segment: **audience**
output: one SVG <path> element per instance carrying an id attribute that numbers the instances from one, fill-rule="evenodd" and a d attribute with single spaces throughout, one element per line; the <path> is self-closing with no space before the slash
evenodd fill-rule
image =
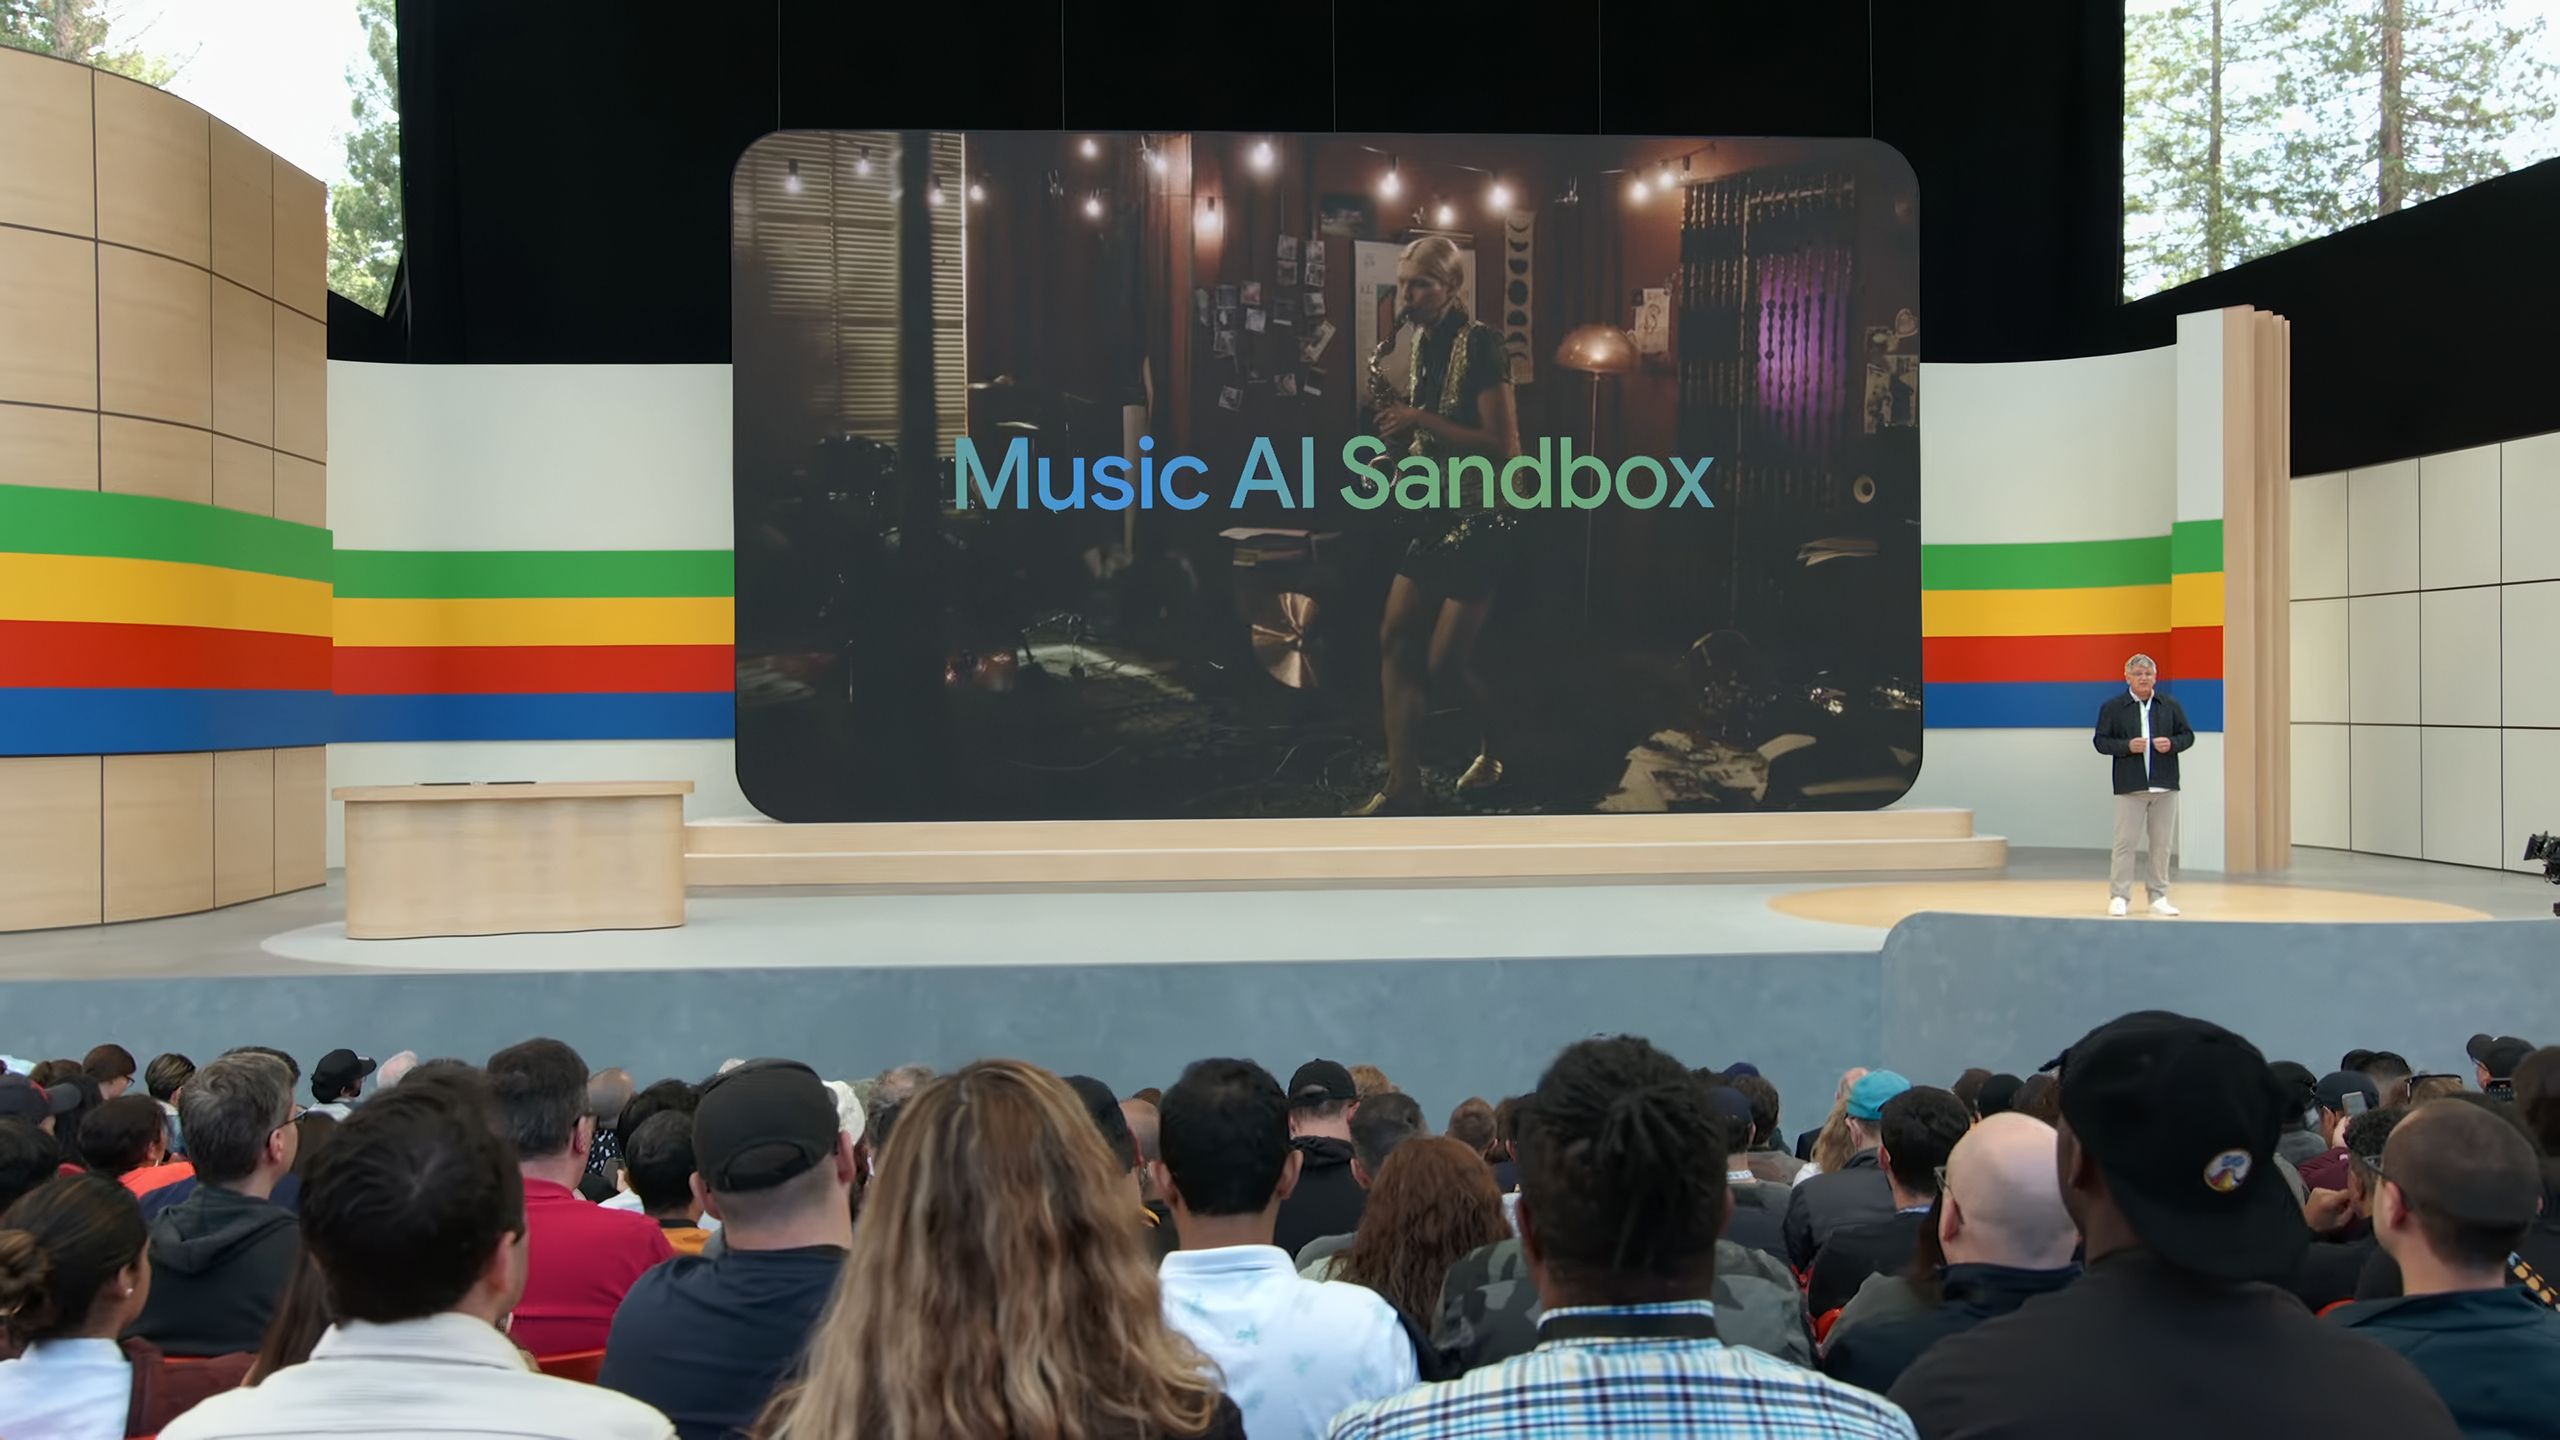
<path id="1" fill-rule="evenodd" d="M 2496 1096 L 2509 1093 L 2516 1069 L 2534 1048 L 2531 1043 L 2517 1037 L 2476 1034 L 2466 1044 L 2466 1052 L 2475 1062 L 2475 1076 L 2481 1093 Z"/>
<path id="2" fill-rule="evenodd" d="M 252 1437 L 451 1434 L 538 1437 L 542 1440 L 664 1440 L 673 1433 L 663 1416 L 610 1389 L 538 1374 L 500 1328 L 525 1288 L 531 1246 L 524 1183 L 507 1134 L 522 1127 L 495 1111 L 489 1089 L 475 1075 L 419 1072 L 358 1108 L 310 1176 L 300 1216 L 302 1232 L 325 1286 L 326 1311 L 335 1318 L 301 1362 L 264 1372 L 259 1384 L 208 1399 L 162 1433 L 162 1440 L 247 1440 Z"/>
<path id="3" fill-rule="evenodd" d="M 186 1151 L 176 1100 L 195 1068 L 192 1061 L 182 1054 L 168 1052 L 155 1057 L 144 1070 L 144 1081 L 149 1095 L 160 1107 L 168 1126 L 168 1144 L 171 1155 L 182 1156 Z"/>
<path id="4" fill-rule="evenodd" d="M 1362 1101 L 1351 1117 L 1352 1155 L 1349 1174 L 1364 1195 L 1363 1214 L 1365 1219 L 1365 1193 L 1372 1188 L 1388 1157 L 1405 1142 L 1426 1134 L 1426 1122 L 1420 1106 L 1411 1097 L 1390 1091 Z M 1350 1247 L 1357 1230 L 1312 1239 L 1294 1253 L 1294 1263 L 1312 1279 L 1330 1278 L 1324 1271 L 1326 1261 Z M 1496 1191 L 1497 1210 L 1501 1202 Z"/>
<path id="5" fill-rule="evenodd" d="M 2380 1250 L 2368 1222 L 2372 1212 L 2371 1188 L 2389 1133 L 2409 1110 L 2396 1106 L 2358 1114 L 2347 1125 L 2344 1136 L 2351 1159 L 2346 1176 L 2345 1209 L 2329 1232 L 2318 1232 L 2286 1287 L 2313 1311 L 2354 1296 L 2364 1269 Z"/>
<path id="6" fill-rule="evenodd" d="M 297 1133 L 296 1159 L 288 1178 L 298 1179 L 305 1174 L 316 1159 L 325 1149 L 337 1125 L 336 1117 L 317 1108 L 301 1113 L 293 1123 Z"/>
<path id="7" fill-rule="evenodd" d="M 2310 1238 L 2298 1207 L 2272 1165 L 2288 1099 L 2256 1047 L 2219 1026 L 2163 1012 L 2138 1012 L 2103 1025 L 2072 1046 L 2062 1059 L 2056 1164 L 2066 1205 L 2083 1240 L 2087 1272 L 2071 1284 L 1929 1347 L 1890 1389 L 1923 1437 L 1999 1437 L 2334 1434 L 2451 1437 L 2457 1433 L 2446 1409 L 2407 1362 L 2316 1322 L 2298 1303 L 2261 1282 L 2291 1273 Z"/>
<path id="8" fill-rule="evenodd" d="M 1120 1167 L 1121 1186 L 1130 1214 L 1142 1233 L 1151 1260 L 1159 1260 L 1177 1247 L 1161 1216 L 1146 1203 L 1147 1184 L 1144 1165 L 1128 1116 L 1108 1085 L 1093 1076 L 1073 1075 L 1063 1079 L 1086 1109 L 1115 1164 Z"/>
<path id="9" fill-rule="evenodd" d="M 1273 1242 L 1293 1256 L 1315 1240 L 1356 1230 L 1366 1193 L 1350 1169 L 1354 1154 L 1350 1118 L 1360 1101 L 1351 1071 L 1337 1062 L 1317 1059 L 1300 1066 L 1291 1079 L 1288 1095 L 1288 1118 L 1292 1147 L 1301 1159 L 1296 1184 L 1280 1210 Z"/>
<path id="10" fill-rule="evenodd" d="M 1160 1112 L 1155 1101 L 1133 1098 L 1122 1102 L 1121 1109 L 1138 1158 L 1140 1189 L 1143 1206 L 1154 1221 L 1149 1233 L 1151 1257 L 1157 1260 L 1181 1247 L 1170 1209 L 1156 1188 L 1155 1176 L 1160 1158 Z"/>
<path id="11" fill-rule="evenodd" d="M 1984 1067 L 1971 1067 L 1964 1072 L 1949 1090 L 1966 1107 L 1968 1114 L 1977 1119 L 1980 1115 L 1979 1095 L 1982 1089 L 1994 1073 Z"/>
<path id="12" fill-rule="evenodd" d="M 2373 1081 L 2377 1089 L 2377 1108 L 2408 1105 L 2412 1068 L 2405 1058 L 2391 1051 L 2361 1052 L 2358 1063 L 2341 1065 L 2341 1069 L 2359 1071 Z M 2350 1052 L 2352 1057 L 2360 1052 Z"/>
<path id="13" fill-rule="evenodd" d="M 2380 1107 L 2379 1088 L 2371 1078 L 2356 1070 L 2340 1070 L 2318 1080 L 2315 1090 L 2318 1108 L 2317 1132 L 2325 1145 L 2321 1152 L 2307 1159 L 2293 1162 L 2307 1189 L 2342 1191 L 2347 1187 L 2351 1158 L 2344 1134 L 2351 1119 Z"/>
<path id="14" fill-rule="evenodd" d="M 2039 1072 L 2022 1081 L 2013 1099 L 2012 1109 L 2053 1126 L 2059 1126 L 2061 1117 L 2059 1085 L 2054 1076 Z"/>
<path id="15" fill-rule="evenodd" d="M 298 1154 L 291 1072 L 271 1055 L 235 1051 L 196 1071 L 179 1100 L 195 1169 L 186 1194 L 150 1221 L 150 1258 L 154 1279 L 132 1332 L 176 1356 L 209 1356 L 255 1351 L 301 1256 L 294 1215 L 269 1199 Z"/>
<path id="16" fill-rule="evenodd" d="M 1487 1155 L 1494 1138 L 1494 1109 L 1492 1103 L 1484 1098 L 1471 1096 L 1453 1109 L 1443 1133 L 1446 1137 L 1460 1141 L 1481 1156 Z"/>
<path id="17" fill-rule="evenodd" d="M 1787 1259 L 1800 1270 L 1809 1269 L 1821 1248 L 1841 1226 L 1890 1219 L 1896 1209 L 1891 1189 L 1877 1156 L 1877 1128 L 1885 1102 L 1911 1088 L 1907 1079 L 1887 1069 L 1863 1072 L 1849 1088 L 1826 1132 L 1836 1123 L 1838 1140 L 1828 1133 L 1816 1146 L 1816 1156 L 1809 1168 L 1819 1172 L 1798 1178 L 1783 1221 Z M 1825 1150 L 1846 1152 L 1827 1160 Z"/>
<path id="18" fill-rule="evenodd" d="M 1702 1078 L 1713 1077 L 1708 1090 L 1710 1107 L 1716 1117 L 1728 1159 L 1726 1182 L 1734 1207 L 1723 1238 L 1784 1260 L 1786 1256 L 1783 1222 L 1793 1193 L 1785 1184 L 1762 1181 L 1749 1164 L 1754 1142 L 1759 1138 L 1753 1101 L 1738 1087 L 1709 1072 L 1702 1072 Z"/>
<path id="19" fill-rule="evenodd" d="M 1807 1162 L 1782 1149 L 1784 1135 L 1781 1125 L 1781 1097 L 1774 1084 L 1755 1072 L 1733 1077 L 1732 1088 L 1747 1099 L 1751 1107 L 1755 1143 L 1748 1156 L 1748 1166 L 1755 1178 L 1765 1183 L 1790 1187 Z"/>
<path id="20" fill-rule="evenodd" d="M 2509 1281 L 2547 1307 L 2560 1308 L 2560 1046 L 2530 1051 L 2527 1058 L 2514 1066 L 2509 1093 L 2512 1102 L 2499 1112 L 2518 1124 L 2541 1157 L 2543 1196 L 2539 1214 L 2518 1241 Z M 2359 1277 L 2354 1296 L 2359 1301 L 2391 1298 L 2403 1294 L 2399 1265 L 2388 1250 L 2377 1246 Z M 2421 1098 L 2415 1104 L 2432 1103 L 2424 1083 L 2414 1088 Z M 2475 1092 L 2455 1091 L 2478 1102 Z"/>
<path id="21" fill-rule="evenodd" d="M 420 1058 L 414 1051 L 403 1050 L 383 1060 L 376 1073 L 375 1084 L 377 1092 L 391 1088 L 415 1069 L 420 1064 Z"/>
<path id="22" fill-rule="evenodd" d="M 169 1161 L 166 1121 L 157 1102 L 145 1094 L 127 1094 L 106 1102 L 83 1121 L 79 1144 L 81 1156 L 91 1171 L 118 1180 L 136 1197 L 193 1173 L 186 1161 Z"/>
<path id="23" fill-rule="evenodd" d="M 1418 1136 L 1396 1148 L 1376 1172 L 1361 1227 L 1345 1249 L 1318 1263 L 1323 1272 L 1309 1278 L 1338 1280 L 1366 1287 L 1388 1301 L 1419 1331 L 1436 1318 L 1445 1278 L 1460 1258 L 1510 1236 L 1500 1193 L 1494 1188 L 1490 1168 L 1461 1142 L 1442 1137 Z"/>
<path id="24" fill-rule="evenodd" d="M 1518 1169 L 1515 1152 L 1518 1114 L 1525 1097 L 1513 1096 L 1498 1102 L 1495 1108 L 1495 1139 L 1486 1156 L 1492 1161 L 1497 1185 L 1507 1196 L 1518 1191 Z"/>
<path id="25" fill-rule="evenodd" d="M 1712 1297 L 1717 1238 L 1727 1212 L 1727 1156 L 1703 1085 L 1675 1060 L 1638 1038 L 1586 1040 L 1566 1049 L 1544 1075 L 1521 1115 L 1521 1240 L 1531 1275 L 1547 1304 L 1536 1349 L 1452 1381 L 1395 1395 L 1339 1416 L 1330 1432 L 1335 1440 L 1576 1435 L 1900 1437 L 1912 1434 L 1908 1420 L 1876 1397 L 1720 1340 Z"/>
<path id="26" fill-rule="evenodd" d="M 810 1068 L 788 1060 L 755 1060 L 709 1081 L 691 1118 L 695 1201 L 722 1222 L 720 1254 L 676 1258 L 641 1275 L 614 1315 L 599 1383 L 625 1392 L 667 1414 L 685 1440 L 722 1440 L 750 1425 L 789 1375 L 835 1289 L 855 1233 L 852 1200 L 859 1172 L 859 1140 L 848 1129 L 836 1095 Z M 685 1117 L 666 1112 L 644 1123 L 641 1136 Z"/>
<path id="27" fill-rule="evenodd" d="M 489 1081 L 520 1168 L 525 1248 L 531 1258 L 509 1330 L 516 1342 L 539 1357 L 603 1349 L 616 1309 L 638 1276 L 675 1252 L 656 1222 L 645 1216 L 589 1204 L 572 1189 L 584 1176 L 595 1124 L 585 1108 L 589 1069 L 575 1050 L 556 1039 L 538 1038 L 501 1050 L 487 1064 Z"/>
<path id="28" fill-rule="evenodd" d="M 62 1162 L 60 1145 L 52 1134 L 18 1118 L 0 1118 L 0 1211 L 59 1173 Z"/>
<path id="29" fill-rule="evenodd" d="M 703 1216 L 702 1200 L 694 1192 L 692 1182 L 696 1165 L 692 1139 L 693 1117 L 679 1112 L 662 1112 L 644 1121 L 630 1140 L 624 1156 L 622 1178 L 639 1202 L 640 1212 L 655 1222 L 677 1255 L 700 1255 L 710 1233 L 700 1223 Z"/>
<path id="30" fill-rule="evenodd" d="M 1824 1134 L 1837 1128 L 1845 1111 L 1848 1095 L 1855 1083 L 1867 1073 L 1866 1067 L 1853 1067 L 1843 1073 L 1835 1089 L 1835 1098 L 1823 1124 L 1797 1135 L 1794 1153 L 1798 1159 L 1810 1162 L 1813 1157 L 1813 1148 Z"/>
<path id="31" fill-rule="evenodd" d="M 1287 1250 L 1273 1244 L 1278 1218 L 1308 1161 L 1304 1142 L 1292 1137 L 1301 1110 L 1262 1067 L 1244 1060 L 1214 1059 L 1193 1063 L 1164 1097 L 1158 1189 L 1175 1211 L 1183 1248 L 1161 1262 L 1164 1317 L 1216 1364 L 1253 1440 L 1297 1440 L 1324 1435 L 1330 1419 L 1350 1405 L 1401 1393 L 1421 1377 L 1416 1350 L 1398 1311 L 1375 1293 L 1359 1286 L 1306 1280 L 1297 1274 Z M 1294 1092 L 1329 1107 L 1351 1092 L 1348 1071 L 1319 1062 L 1302 1068 Z"/>
<path id="32" fill-rule="evenodd" d="M 1892 1212 L 1878 1219 L 1840 1223 L 1820 1246 L 1807 1280 L 1807 1309 L 1817 1316 L 1845 1305 L 1868 1276 L 1900 1270 L 1910 1259 L 1921 1230 L 1928 1226 L 1939 1188 L 1937 1177 L 1972 1122 L 1971 1111 L 1951 1091 L 1916 1086 L 1894 1096 L 1882 1105 L 1877 1127 L 1879 1168 L 1885 1176 Z"/>
<path id="33" fill-rule="evenodd" d="M 137 1072 L 137 1062 L 130 1051 L 119 1045 L 110 1043 L 97 1046 L 90 1050 L 81 1063 L 80 1069 L 99 1090 L 101 1102 L 118 1098 L 129 1090 Z"/>
<path id="34" fill-rule="evenodd" d="M 1937 1341 L 2018 1309 L 2032 1298 L 2060 1289 L 2080 1273 L 2072 1257 L 2080 1240 L 2055 1175 L 2056 1136 L 2053 1128 L 2022 1114 L 1994 1113 L 1964 1133 L 1948 1157 L 1934 1224 L 1944 1267 L 1935 1276 L 1938 1304 L 1905 1318 L 1883 1319 L 1834 1334 L 1821 1359 L 1824 1373 L 1880 1394 L 1889 1391 L 1905 1369 Z"/>
<path id="35" fill-rule="evenodd" d="M 869 1437 L 1091 1437 L 1096 1440 L 1238 1440 L 1244 1433 L 1237 1408 L 1198 1349 L 1168 1325 L 1113 1163 L 1074 1092 L 1047 1073 L 1013 1060 L 974 1063 L 915 1092 L 875 1180 L 879 1199 L 856 1230 L 824 1320 L 810 1337 L 805 1374 L 776 1399 L 753 1433 L 768 1440 L 865 1440 Z M 1280 1158 L 1287 1159 L 1280 1095 L 1265 1075 Z M 1297 1383 L 1321 1385 L 1321 1372 Z"/>
<path id="36" fill-rule="evenodd" d="M 327 1052 L 311 1070 L 310 1088 L 315 1102 L 308 1111 L 340 1120 L 347 1118 L 361 1094 L 362 1080 L 376 1071 L 376 1061 L 340 1047 Z"/>
<path id="37" fill-rule="evenodd" d="M 2354 1304 L 2330 1316 L 2332 1324 L 2376 1341 L 2408 1359 L 2443 1399 L 2465 1437 L 2528 1437 L 2552 1434 L 2554 1396 L 2560 1396 L 2560 1316 L 2509 1283 L 2510 1256 L 2543 1204 L 2543 1166 L 2533 1147 L 2506 1118 L 2465 1099 L 2445 1099 L 2421 1106 L 2393 1129 L 2384 1148 L 2373 1204 L 2374 1234 L 2399 1265 L 2402 1297 Z"/>
<path id="38" fill-rule="evenodd" d="M 1985 1119 L 1998 1114 L 2011 1113 L 2016 1107 L 2016 1097 L 2024 1082 L 2019 1076 L 2000 1071 L 1986 1079 L 1977 1093 L 1975 1104 L 1977 1117 Z"/>
<path id="39" fill-rule="evenodd" d="M 686 1134 L 690 1134 L 690 1119 L 698 1104 L 699 1092 L 691 1083 L 674 1079 L 665 1079 L 653 1083 L 638 1092 L 624 1106 L 611 1125 L 618 1148 L 627 1152 L 639 1129 L 658 1114 L 672 1110 L 687 1118 Z M 640 1212 L 645 1208 L 636 1190 L 628 1187 L 627 1176 L 616 1193 L 599 1202 L 609 1208 Z M 716 1224 L 703 1228 L 716 1230 Z"/>
<path id="40" fill-rule="evenodd" d="M 254 1386 L 270 1375 L 307 1360 L 331 1322 L 328 1305 L 326 1277 L 306 1245 L 303 1258 L 278 1305 L 267 1332 L 242 1383 Z"/>
<path id="41" fill-rule="evenodd" d="M 619 1120 L 634 1097 L 636 1088 L 630 1073 L 617 1067 L 597 1072 L 588 1082 L 587 1111 L 592 1120 L 594 1139 L 588 1157 L 587 1170 L 577 1189 L 590 1201 L 601 1202 L 616 1194 L 627 1138 L 618 1128 Z"/>

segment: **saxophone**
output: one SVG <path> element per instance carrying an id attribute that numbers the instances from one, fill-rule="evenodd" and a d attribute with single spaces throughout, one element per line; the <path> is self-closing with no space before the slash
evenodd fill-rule
<path id="1" fill-rule="evenodd" d="M 1405 406 L 1410 402 L 1383 370 L 1383 363 L 1393 349 L 1403 329 L 1412 320 L 1410 307 L 1398 310 L 1380 338 L 1367 362 L 1368 391 L 1373 418 L 1391 406 Z M 1356 483 L 1364 498 L 1374 496 L 1384 488 L 1379 482 L 1362 477 Z M 1388 444 L 1390 454 L 1395 453 L 1398 441 L 1374 427 L 1372 431 Z M 1406 444 L 1411 445 L 1413 437 L 1407 437 Z"/>

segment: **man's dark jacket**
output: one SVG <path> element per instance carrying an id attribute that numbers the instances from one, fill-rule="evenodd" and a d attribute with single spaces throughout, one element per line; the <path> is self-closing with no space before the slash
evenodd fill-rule
<path id="1" fill-rule="evenodd" d="M 2196 737 L 2179 703 L 2164 691 L 2155 690 L 2151 706 L 2151 733 L 2154 738 L 2166 736 L 2173 742 L 2168 752 L 2146 751 L 2150 765 L 2146 776 L 2144 755 L 2129 753 L 2129 743 L 2143 736 L 2141 706 L 2128 691 L 2116 694 L 2100 707 L 2093 737 L 2094 749 L 2113 758 L 2113 794 L 2124 795 L 2157 787 L 2173 791 L 2179 789 L 2179 755 L 2194 745 Z"/>
<path id="2" fill-rule="evenodd" d="M 150 1223 L 151 1287 L 145 1307 L 128 1331 L 173 1356 L 211 1356 L 258 1350 L 274 1310 L 301 1260 L 301 1239 L 294 1214 L 264 1199 L 202 1184 Z"/>
<path id="3" fill-rule="evenodd" d="M 1278 1210 L 1274 1243 L 1293 1257 L 1312 1240 L 1356 1230 L 1365 1202 L 1365 1193 L 1351 1174 L 1352 1146 L 1337 1138 L 1305 1136 L 1291 1142 L 1303 1158 L 1296 1187 Z"/>

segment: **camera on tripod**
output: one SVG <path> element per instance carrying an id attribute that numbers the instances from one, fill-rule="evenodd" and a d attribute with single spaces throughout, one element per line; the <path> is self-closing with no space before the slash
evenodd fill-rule
<path id="1" fill-rule="evenodd" d="M 2522 858 L 2526 862 L 2541 861 L 2544 867 L 2544 877 L 2549 883 L 2560 884 L 2560 838 L 2548 832 L 2534 834 L 2528 837 Z M 2560 917 L 2560 904 L 2554 904 L 2553 911 L 2555 917 Z"/>

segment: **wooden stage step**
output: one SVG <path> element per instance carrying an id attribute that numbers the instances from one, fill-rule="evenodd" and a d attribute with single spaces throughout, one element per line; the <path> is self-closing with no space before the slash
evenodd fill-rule
<path id="1" fill-rule="evenodd" d="M 1251 884 L 1624 877 L 1997 869 L 2006 861 L 2006 840 L 1974 834 L 1970 810 L 1909 809 L 1862 812 L 1542 816 L 1443 816 L 1410 818 L 872 824 L 779 824 L 762 821 L 713 821 L 687 825 L 687 883 L 696 886 L 856 885 Z"/>

